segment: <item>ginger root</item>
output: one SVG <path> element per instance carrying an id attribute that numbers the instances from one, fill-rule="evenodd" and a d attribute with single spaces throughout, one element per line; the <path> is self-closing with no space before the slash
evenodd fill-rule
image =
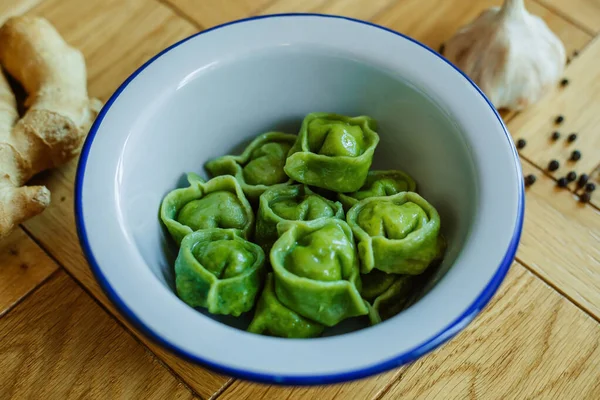
<path id="1" fill-rule="evenodd" d="M 100 100 L 88 98 L 85 61 L 81 53 L 68 45 L 50 23 L 43 18 L 22 16 L 8 19 L 0 29 L 0 64 L 8 74 L 21 83 L 28 95 L 25 104 L 27 111 L 20 120 L 15 97 L 0 67 L 0 239 L 6 236 L 19 224 L 43 211 L 50 203 L 50 191 L 42 186 L 23 186 L 31 177 L 42 171 L 62 165 L 78 154 L 91 124 L 101 108 Z"/>

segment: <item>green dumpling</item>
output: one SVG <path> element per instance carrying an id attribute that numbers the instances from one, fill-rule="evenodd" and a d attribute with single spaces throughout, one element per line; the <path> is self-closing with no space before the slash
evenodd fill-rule
<path id="1" fill-rule="evenodd" d="M 368 314 L 367 306 L 360 296 L 361 283 L 359 273 L 359 265 L 351 229 L 343 220 L 332 218 L 321 218 L 310 221 L 281 222 L 277 226 L 280 236 L 273 246 L 270 255 L 275 281 L 275 292 L 280 302 L 304 317 L 330 327 L 347 318 Z"/>
<path id="2" fill-rule="evenodd" d="M 297 139 L 290 151 L 287 158 L 284 169 L 289 177 L 301 183 L 337 192 L 353 192 L 358 190 L 363 186 L 372 162 L 374 151 L 379 141 L 379 135 L 375 132 L 376 122 L 368 116 L 350 117 L 327 113 L 311 113 L 304 119 Z"/>
<path id="3" fill-rule="evenodd" d="M 296 135 L 277 132 L 270 132 L 260 135 L 253 140 L 239 156 L 227 155 L 212 160 L 206 163 L 205 167 L 212 176 L 227 175 L 235 176 L 248 199 L 252 202 L 258 201 L 259 196 L 270 187 L 288 185 L 291 181 L 283 169 L 287 155 L 297 137 Z"/>
<path id="4" fill-rule="evenodd" d="M 373 197 L 362 200 L 352 207 L 348 212 L 346 218 L 353 231 L 358 243 L 358 252 L 361 264 L 361 273 L 368 273 L 374 268 L 389 273 L 416 275 L 422 273 L 429 265 L 433 261 L 443 254 L 444 242 L 440 234 L 440 220 L 439 215 L 435 208 L 419 195 L 413 192 L 402 192 L 395 195 L 384 197 Z"/>
<path id="5" fill-rule="evenodd" d="M 290 338 L 310 338 L 319 336 L 324 331 L 324 326 L 318 323 L 303 317 L 294 311 L 282 304 L 277 298 L 274 287 L 274 279 L 272 273 L 269 273 L 266 279 L 265 286 L 258 301 L 254 317 L 248 328 L 249 332 L 271 336 Z"/>
<path id="6" fill-rule="evenodd" d="M 231 229 L 220 229 L 216 228 L 197 231 L 189 234 L 182 240 L 178 256 L 175 263 L 176 286 L 177 294 L 184 302 L 193 307 L 205 307 L 211 313 L 237 316 L 251 309 L 260 290 L 264 273 L 265 254 L 260 247 L 238 236 L 238 231 Z"/>
<path id="7" fill-rule="evenodd" d="M 277 224 L 283 221 L 306 221 L 326 217 L 332 217 L 344 219 L 344 214 L 341 203 L 329 200 L 313 192 L 306 185 L 293 185 L 289 186 L 270 188 L 261 195 L 256 219 L 255 240 L 263 249 L 267 254 L 278 237 Z"/>
<path id="8" fill-rule="evenodd" d="M 188 174 L 189 187 L 172 190 L 163 200 L 160 213 L 161 218 L 174 240 L 179 244 L 186 235 L 197 230 L 214 228 L 237 229 L 242 237 L 248 238 L 254 225 L 254 215 L 252 209 L 236 179 L 231 176 L 220 176 L 205 182 L 195 174 Z"/>
<path id="9" fill-rule="evenodd" d="M 375 269 L 367 274 L 361 275 L 362 285 L 361 295 L 369 304 L 369 318 L 372 325 L 376 324 L 388 319 L 402 311 L 408 303 L 410 299 L 411 289 L 411 282 L 412 276 L 408 275 L 390 274 Z"/>
<path id="10" fill-rule="evenodd" d="M 346 212 L 357 202 L 366 198 L 373 197 L 388 196 L 396 194 L 400 192 L 409 191 L 413 192 L 416 191 L 416 183 L 409 175 L 401 171 L 395 170 L 390 170 L 386 171 L 369 171 L 365 183 L 358 191 L 350 193 L 338 193 L 338 199 L 343 205 Z"/>

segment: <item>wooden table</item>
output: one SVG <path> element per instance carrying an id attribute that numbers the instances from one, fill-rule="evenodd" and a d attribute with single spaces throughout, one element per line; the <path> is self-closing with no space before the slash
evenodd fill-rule
<path id="1" fill-rule="evenodd" d="M 225 377 L 179 359 L 144 338 L 118 314 L 95 281 L 78 245 L 73 216 L 73 185 L 76 161 L 36 178 L 52 189 L 53 203 L 45 213 L 27 222 L 0 245 L 0 399 L 128 398 L 311 399 L 365 399 L 428 398 L 435 399 L 494 398 L 600 399 L 600 193 L 596 193 L 591 204 L 579 204 L 572 184 L 568 190 L 556 188 L 555 180 L 569 170 L 593 175 L 597 185 L 600 181 L 600 0 L 528 0 L 527 8 L 543 18 L 564 42 L 570 55 L 577 51 L 567 69 L 569 85 L 555 90 L 541 102 L 522 113 L 504 115 L 513 137 L 526 139 L 528 144 L 520 153 L 525 174 L 536 174 L 538 182 L 527 190 L 525 227 L 518 255 L 502 287 L 484 312 L 451 342 L 410 365 L 364 380 L 338 385 L 302 388 L 264 386 Z M 44 16 L 54 24 L 68 42 L 82 50 L 88 65 L 90 94 L 105 101 L 129 74 L 159 50 L 193 33 L 233 19 L 259 14 L 296 11 L 334 13 L 370 20 L 410 35 L 435 49 L 458 28 L 498 0 L 90 0 L 4 0 L 0 2 L 0 22 L 12 14 L 26 13 Z M 565 115 L 565 122 L 558 128 L 564 135 L 576 131 L 579 136 L 573 145 L 549 141 L 557 114 Z M 560 170 L 550 175 L 544 168 L 553 157 L 564 161 L 575 147 L 581 150 L 584 157 L 577 163 L 564 162 Z"/>

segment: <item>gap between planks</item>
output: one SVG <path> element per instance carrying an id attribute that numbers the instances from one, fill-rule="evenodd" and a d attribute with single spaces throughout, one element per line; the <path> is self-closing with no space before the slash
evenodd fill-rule
<path id="1" fill-rule="evenodd" d="M 573 18 L 550 4 L 548 4 L 543 0 L 532 0 L 541 6 L 546 9 L 570 23 L 578 28 L 582 31 L 593 37 L 597 36 L 598 33 L 579 23 L 579 21 Z"/>
<path id="2" fill-rule="evenodd" d="M 33 290 L 18 301 L 20 303 L 34 293 L 58 273 L 64 271 L 95 303 L 98 306 L 122 329 L 138 343 L 152 358 L 155 361 L 169 372 L 177 380 L 198 399 L 204 398 L 200 394 L 187 384 L 184 379 L 172 369 L 169 365 L 164 362 L 143 342 L 119 319 L 94 296 L 68 269 L 64 267 L 54 255 L 46 249 L 40 241 L 25 227 L 21 226 L 23 230 L 34 242 L 59 268 L 51 274 Z M 233 378 L 231 378 L 215 393 L 220 393 L 233 382 Z M 213 399 L 214 393 L 209 399 Z M 7 312 L 2 315 L 8 315 L 8 310 Z M 10 307 L 11 310 L 15 307 Z"/>
<path id="3" fill-rule="evenodd" d="M 58 273 L 65 268 L 59 267 L 39 282 L 30 290 L 26 294 L 22 296 L 16 301 L 1 312 L 0 313 L 0 318 L 1 318 L 7 315 L 27 298 L 37 292 L 42 286 L 48 282 Z M 36 242 L 35 243 L 36 246 L 40 247 L 44 253 L 48 254 L 48 252 L 44 249 Z M 25 231 L 26 235 L 31 238 L 31 235 Z"/>
<path id="4" fill-rule="evenodd" d="M 156 0 L 156 1 L 172 11 L 175 15 L 181 18 L 189 23 L 198 29 L 198 32 L 204 31 L 205 28 L 176 5 L 170 2 L 163 0 Z M 278 1 L 274 0 L 272 1 Z"/>

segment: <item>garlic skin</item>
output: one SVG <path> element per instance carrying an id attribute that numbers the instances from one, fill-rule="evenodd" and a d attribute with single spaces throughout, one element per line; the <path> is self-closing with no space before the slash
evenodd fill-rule
<path id="1" fill-rule="evenodd" d="M 527 12 L 522 0 L 505 0 L 502 7 L 493 7 L 483 12 L 473 21 L 459 30 L 445 45 L 444 56 L 469 76 L 487 96 L 497 109 L 520 110 L 540 100 L 548 90 L 554 86 L 562 76 L 566 62 L 566 51 L 560 39 L 550 30 L 542 19 Z"/>

